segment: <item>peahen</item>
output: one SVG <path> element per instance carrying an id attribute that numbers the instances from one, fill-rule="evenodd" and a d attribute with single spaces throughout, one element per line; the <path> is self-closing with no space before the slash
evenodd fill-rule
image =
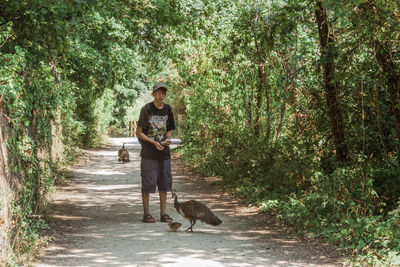
<path id="1" fill-rule="evenodd" d="M 197 219 L 203 222 L 216 226 L 220 225 L 222 222 L 206 205 L 200 202 L 195 200 L 191 200 L 183 202 L 179 202 L 174 189 L 171 196 L 174 197 L 174 205 L 177 212 L 182 215 L 185 219 L 190 221 L 191 224 L 189 228 L 184 231 L 186 231 L 190 229 L 192 233 L 193 231 L 192 227 L 195 225 Z"/>
<path id="2" fill-rule="evenodd" d="M 128 162 L 130 161 L 129 158 L 129 153 L 127 149 L 126 149 L 124 145 L 126 144 L 124 142 L 122 148 L 121 147 L 118 151 L 118 161 L 122 161 L 122 163 Z"/>

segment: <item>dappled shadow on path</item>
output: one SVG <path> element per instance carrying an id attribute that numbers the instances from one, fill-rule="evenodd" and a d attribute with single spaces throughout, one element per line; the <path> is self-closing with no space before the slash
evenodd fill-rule
<path id="1" fill-rule="evenodd" d="M 103 149 L 89 151 L 91 161 L 70 171 L 71 177 L 55 196 L 52 202 L 54 213 L 49 233 L 54 235 L 54 241 L 34 266 L 211 266 L 334 266 L 335 261 L 325 253 L 330 247 L 316 246 L 287 233 L 288 230 L 272 223 L 266 224 L 254 209 L 245 208 L 237 201 L 211 187 L 197 176 L 186 173 L 183 166 L 174 164 L 174 185 L 181 200 L 197 199 L 208 205 L 223 221 L 222 226 L 214 227 L 198 222 L 193 233 L 181 231 L 171 232 L 166 223 L 145 224 L 141 222 L 142 214 L 140 175 L 140 147 L 134 138 L 122 139 L 130 152 L 131 162 L 123 164 L 117 161 L 118 144 L 111 145 Z M 182 229 L 186 229 L 190 225 L 173 209 L 172 198 L 168 198 L 167 212 L 177 221 L 183 223 Z M 150 202 L 152 215 L 159 220 L 159 204 L 157 194 L 152 194 Z"/>

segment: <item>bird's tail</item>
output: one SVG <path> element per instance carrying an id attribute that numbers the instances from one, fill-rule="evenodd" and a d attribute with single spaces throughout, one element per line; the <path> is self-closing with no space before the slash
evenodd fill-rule
<path id="1" fill-rule="evenodd" d="M 212 224 L 210 225 L 216 226 L 220 225 L 222 222 L 217 216 L 212 213 L 210 213 L 207 217 L 205 221 L 208 224 Z"/>

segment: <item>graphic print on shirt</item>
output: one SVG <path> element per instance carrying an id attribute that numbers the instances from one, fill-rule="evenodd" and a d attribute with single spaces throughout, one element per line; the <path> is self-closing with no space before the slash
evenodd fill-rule
<path id="1" fill-rule="evenodd" d="M 168 115 L 160 116 L 162 115 L 151 115 L 149 118 L 149 125 L 148 130 L 149 128 L 148 136 L 152 139 L 158 142 L 160 142 L 164 140 L 166 136 Z"/>

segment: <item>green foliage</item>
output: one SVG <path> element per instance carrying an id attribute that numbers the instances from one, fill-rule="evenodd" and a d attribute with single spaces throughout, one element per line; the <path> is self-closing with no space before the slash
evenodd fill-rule
<path id="1" fill-rule="evenodd" d="M 163 12 L 160 1 L 20 1 L 1 1 L 0 6 L 0 108 L 0 116 L 6 118 L 8 156 L 11 176 L 10 186 L 14 191 L 12 215 L 16 225 L 11 234 L 14 265 L 23 264 L 24 259 L 29 257 L 40 237 L 40 232 L 47 226 L 42 217 L 45 212 L 46 197 L 51 191 L 54 183 L 61 179 L 60 168 L 74 160 L 80 148 L 100 145 L 110 126 L 119 127 L 126 127 L 125 119 L 127 106 L 132 105 L 139 94 L 148 88 L 148 80 L 156 76 L 162 69 L 161 62 L 165 62 L 158 52 L 151 49 L 156 47 L 155 41 L 161 40 L 165 35 L 167 25 L 159 25 L 152 19 L 154 14 Z M 154 36 L 146 35 L 150 31 Z"/>
<path id="2" fill-rule="evenodd" d="M 147 103 L 151 102 L 153 99 L 152 94 L 151 96 L 152 91 L 150 90 L 145 90 L 147 91 L 143 91 L 138 97 L 135 102 L 135 105 L 129 107 L 126 112 L 125 121 L 133 120 L 136 121 L 139 119 L 140 112 L 142 107 Z M 169 96 L 169 91 L 168 94 Z"/>
<path id="3" fill-rule="evenodd" d="M 170 55 L 180 76 L 175 86 L 181 89 L 185 106 L 184 147 L 181 151 L 198 170 L 206 174 L 222 176 L 226 187 L 242 198 L 266 211 L 274 213 L 283 221 L 292 225 L 299 231 L 326 238 L 356 253 L 361 264 L 388 263 L 395 262 L 399 249 L 396 237 L 398 225 L 394 220 L 399 193 L 399 139 L 395 128 L 400 126 L 393 113 L 397 105 L 392 81 L 400 74 L 398 55 L 399 43 L 395 37 L 400 33 L 397 4 L 387 3 L 322 1 L 335 42 L 324 58 L 320 56 L 320 42 L 317 24 L 311 19 L 315 13 L 315 2 L 299 1 L 243 1 L 231 3 L 228 9 L 222 1 L 214 1 L 214 8 L 204 13 L 197 8 L 192 9 L 202 15 L 185 28 L 198 27 L 192 38 L 178 44 Z M 343 126 L 349 159 L 343 164 L 336 159 L 336 145 L 328 112 L 321 65 L 328 62 L 334 63 L 335 69 L 333 81 L 338 87 L 338 97 L 343 115 Z M 201 30 L 205 20 L 209 28 Z"/>
<path id="4" fill-rule="evenodd" d="M 14 251 L 23 253 L 31 247 L 44 225 L 42 220 L 32 219 L 43 212 L 44 199 L 58 175 L 59 165 L 73 159 L 79 148 L 95 146 L 102 142 L 102 137 L 113 129 L 126 128 L 127 120 L 136 120 L 141 107 L 151 99 L 148 89 L 154 81 L 163 80 L 169 82 L 168 103 L 173 104 L 175 113 L 185 113 L 182 138 L 185 145 L 182 151 L 198 170 L 208 174 L 222 176 L 226 187 L 250 203 L 255 204 L 302 232 L 326 238 L 356 252 L 360 264 L 398 264 L 399 209 L 398 198 L 400 194 L 399 172 L 400 123 L 398 81 L 400 76 L 399 53 L 399 9 L 397 1 L 255 1 L 162 0 L 96 1 L 16 1 L 0 2 L 0 115 L 7 118 L 10 133 L 8 143 L 10 166 L 16 185 L 21 185 L 13 203 L 13 212 L 19 229 L 14 229 Z M 322 40 L 314 17 L 317 8 L 326 12 L 326 21 L 332 41 L 321 55 Z M 332 71 L 328 83 L 336 85 L 335 105 L 342 114 L 340 120 L 327 106 L 326 71 Z M 338 162 L 336 153 L 339 146 L 346 145 L 347 160 Z M 62 144 L 62 161 L 53 156 L 57 141 Z M 338 128 L 346 143 L 337 144 Z"/>

